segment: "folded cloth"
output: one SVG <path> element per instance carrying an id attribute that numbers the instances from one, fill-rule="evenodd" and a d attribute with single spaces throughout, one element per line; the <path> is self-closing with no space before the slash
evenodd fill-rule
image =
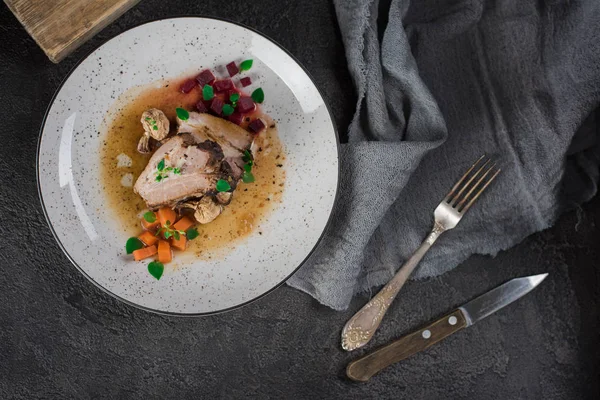
<path id="1" fill-rule="evenodd" d="M 341 147 L 341 180 L 339 200 L 327 234 L 309 261 L 287 282 L 337 311 L 347 308 L 353 294 L 386 283 L 423 240 L 432 226 L 434 209 L 452 185 L 477 158 L 485 153 L 498 159 L 503 171 L 456 228 L 440 237 L 416 270 L 415 278 L 438 275 L 454 267 L 474 253 L 492 255 L 551 225 L 562 211 L 595 195 L 600 161 L 597 118 L 600 101 L 600 3 L 596 0 L 418 0 L 334 0 L 349 67 L 358 95 L 356 113 L 349 129 L 349 142 Z"/>

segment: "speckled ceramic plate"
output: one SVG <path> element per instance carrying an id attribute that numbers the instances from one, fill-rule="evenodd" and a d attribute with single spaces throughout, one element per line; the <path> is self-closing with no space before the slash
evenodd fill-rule
<path id="1" fill-rule="evenodd" d="M 336 131 L 326 104 L 311 79 L 297 61 L 278 45 L 255 31 L 233 23 L 207 18 L 187 17 L 155 21 L 133 28 L 107 42 L 84 59 L 64 81 L 48 110 L 40 138 L 38 154 L 38 184 L 43 207 L 55 237 L 67 256 L 86 277 L 105 291 L 130 304 L 155 312 L 183 315 L 202 315 L 231 309 L 258 298 L 280 285 L 301 266 L 320 240 L 330 217 L 338 187 L 338 143 Z M 158 78 L 175 77 L 198 71 L 198 66 L 222 65 L 239 58 L 251 58 L 267 98 L 262 109 L 277 121 L 280 138 L 286 150 L 286 182 L 282 202 L 261 223 L 261 236 L 256 232 L 233 246 L 223 257 L 209 261 L 193 258 L 175 270 L 168 267 L 159 282 L 148 274 L 145 263 L 137 263 L 124 256 L 124 244 L 128 235 L 121 230 L 118 218 L 103 206 L 105 198 L 100 180 L 99 157 L 102 140 L 101 123 L 118 96 L 134 86 L 149 84 Z"/>

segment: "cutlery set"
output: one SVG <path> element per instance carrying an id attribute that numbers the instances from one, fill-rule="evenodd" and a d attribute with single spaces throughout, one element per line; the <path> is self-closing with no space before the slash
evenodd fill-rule
<path id="1" fill-rule="evenodd" d="M 420 246 L 384 287 L 345 324 L 341 336 L 341 345 L 344 350 L 351 351 L 364 346 L 370 341 L 390 306 L 399 292 L 423 257 L 441 234 L 456 227 L 464 215 L 500 172 L 495 163 L 484 155 L 477 160 L 456 183 L 434 211 L 434 227 Z M 463 305 L 449 314 L 430 324 L 350 363 L 347 368 L 347 376 L 354 381 L 366 381 L 384 368 L 429 347 L 450 335 L 479 321 L 518 299 L 534 289 L 549 274 L 543 274 L 513 279 Z"/>

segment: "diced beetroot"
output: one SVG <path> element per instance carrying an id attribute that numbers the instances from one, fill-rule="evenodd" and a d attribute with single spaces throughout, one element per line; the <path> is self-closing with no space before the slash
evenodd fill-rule
<path id="1" fill-rule="evenodd" d="M 235 112 L 228 117 L 229 121 L 230 121 L 240 126 L 243 121 L 243 115 L 237 112 Z"/>
<path id="2" fill-rule="evenodd" d="M 252 81 L 251 81 L 250 77 L 245 77 L 241 79 L 240 78 L 240 82 L 243 87 L 247 87 L 247 86 L 251 85 Z"/>
<path id="3" fill-rule="evenodd" d="M 266 126 L 262 120 L 260 119 L 254 119 L 248 126 L 248 127 L 252 132 L 256 133 L 260 133 Z"/>
<path id="4" fill-rule="evenodd" d="M 197 81 L 200 87 L 205 87 L 203 86 L 207 84 L 211 84 L 215 81 L 215 77 L 211 71 L 207 69 L 207 70 L 202 71 L 196 78 L 196 82 Z"/>
<path id="5" fill-rule="evenodd" d="M 226 67 L 228 72 L 230 76 L 231 77 L 235 76 L 239 71 L 239 69 L 235 63 L 236 62 L 232 62 L 226 65 Z"/>
<path id="6" fill-rule="evenodd" d="M 255 104 L 251 97 L 242 97 L 238 100 L 237 107 L 238 111 L 241 113 L 245 113 L 249 112 L 254 111 L 255 107 Z"/>
<path id="7" fill-rule="evenodd" d="M 215 82 L 213 86 L 216 92 L 221 92 L 229 90 L 235 88 L 231 79 L 223 79 L 225 80 L 220 80 Z"/>
<path id="8" fill-rule="evenodd" d="M 224 104 L 222 100 L 217 97 L 215 97 L 212 101 L 210 107 L 211 110 L 218 115 L 219 115 L 222 113 L 222 109 Z"/>
<path id="9" fill-rule="evenodd" d="M 184 93 L 188 93 L 197 85 L 197 81 L 193 79 L 188 79 L 190 80 L 186 80 L 182 85 L 181 84 L 180 91 Z"/>
<path id="10" fill-rule="evenodd" d="M 206 106 L 203 101 L 199 101 L 196 105 L 196 108 L 198 112 L 202 113 L 206 113 L 208 112 L 208 108 Z"/>

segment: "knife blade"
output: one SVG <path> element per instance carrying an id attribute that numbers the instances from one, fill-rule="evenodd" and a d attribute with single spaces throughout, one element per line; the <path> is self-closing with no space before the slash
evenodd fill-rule
<path id="1" fill-rule="evenodd" d="M 424 350 L 452 334 L 481 320 L 520 298 L 538 286 L 549 274 L 535 275 L 513 279 L 464 304 L 449 314 L 428 325 L 350 363 L 346 371 L 349 378 L 356 381 L 366 381 L 381 370 L 418 352 Z"/>

